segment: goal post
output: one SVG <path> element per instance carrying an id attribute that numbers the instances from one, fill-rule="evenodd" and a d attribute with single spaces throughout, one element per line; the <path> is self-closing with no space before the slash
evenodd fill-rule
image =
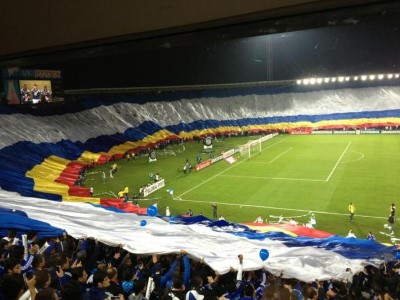
<path id="1" fill-rule="evenodd" d="M 259 152 L 261 152 L 261 140 L 253 140 L 255 141 L 250 141 L 247 143 L 238 147 L 240 153 L 242 157 L 249 157 Z"/>
<path id="2" fill-rule="evenodd" d="M 243 145 L 240 145 L 235 151 L 240 153 L 242 157 L 249 157 L 253 155 L 262 151 L 262 142 L 269 140 L 278 135 L 278 133 L 272 133 L 262 137 L 259 139 L 250 141 Z"/>

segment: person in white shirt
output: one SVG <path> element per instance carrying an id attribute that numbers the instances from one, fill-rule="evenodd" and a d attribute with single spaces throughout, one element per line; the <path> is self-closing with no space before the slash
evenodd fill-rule
<path id="1" fill-rule="evenodd" d="M 253 223 L 259 223 L 259 224 L 263 223 L 263 218 L 260 216 L 259 215 Z"/>
<path id="2" fill-rule="evenodd" d="M 347 234 L 346 238 L 356 238 L 356 237 L 352 230 L 349 230 L 348 235 Z"/>

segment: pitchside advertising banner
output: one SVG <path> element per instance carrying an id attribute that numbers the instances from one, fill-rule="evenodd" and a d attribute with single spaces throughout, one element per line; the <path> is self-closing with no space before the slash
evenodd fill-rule
<path id="1" fill-rule="evenodd" d="M 58 70 L 47 70 L 25 69 L 20 69 L 16 67 L 16 68 L 3 69 L 2 73 L 3 81 L 3 87 L 4 95 L 7 100 L 7 103 L 11 105 L 26 104 L 35 104 L 44 103 L 59 102 L 64 100 L 64 92 L 63 87 L 62 72 Z"/>
<path id="2" fill-rule="evenodd" d="M 144 188 L 143 192 L 143 196 L 145 197 L 150 194 L 159 189 L 165 186 L 165 182 L 164 179 L 162 179 L 150 185 L 145 188 Z"/>

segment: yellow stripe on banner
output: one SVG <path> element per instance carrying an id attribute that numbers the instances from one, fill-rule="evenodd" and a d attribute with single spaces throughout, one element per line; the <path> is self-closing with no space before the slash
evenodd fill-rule
<path id="1" fill-rule="evenodd" d="M 123 154 L 130 150 L 140 147 L 145 147 L 150 143 L 156 143 L 161 140 L 169 138 L 176 135 L 167 130 L 160 130 L 152 135 L 148 135 L 142 140 L 134 142 L 126 142 L 122 144 L 112 147 L 108 153 L 110 155 L 119 154 Z"/>
<path id="2" fill-rule="evenodd" d="M 52 155 L 47 158 L 40 164 L 36 166 L 30 170 L 26 172 L 26 177 L 33 179 L 34 183 L 34 191 L 56 194 L 63 196 L 64 195 L 68 195 L 68 185 L 56 182 L 55 181 L 70 162 L 71 161 Z"/>
<path id="3" fill-rule="evenodd" d="M 77 161 L 82 162 L 89 165 L 97 162 L 99 158 L 102 154 L 100 153 L 95 153 L 88 151 L 84 151 L 81 155 L 77 160 Z"/>
<path id="4" fill-rule="evenodd" d="M 66 202 L 87 202 L 95 204 L 100 204 L 100 198 L 87 197 L 69 196 L 63 196 L 62 200 Z"/>

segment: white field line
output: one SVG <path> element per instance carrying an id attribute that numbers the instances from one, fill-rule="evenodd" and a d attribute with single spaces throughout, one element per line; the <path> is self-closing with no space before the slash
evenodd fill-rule
<path id="1" fill-rule="evenodd" d="M 304 181 L 321 182 L 326 182 L 326 180 L 324 179 L 316 179 L 298 178 L 294 178 L 276 177 L 268 177 L 254 176 L 250 176 L 232 175 L 221 175 L 219 176 L 228 177 L 237 177 L 241 178 L 258 179 L 264 179 L 281 180 L 285 180 L 300 181 Z"/>
<path id="2" fill-rule="evenodd" d="M 274 210 L 300 212 L 305 212 L 309 214 L 310 210 L 300 209 L 296 209 L 280 207 L 276 207 L 257 205 L 237 204 L 237 203 L 215 202 L 211 202 L 219 205 L 234 206 L 239 206 L 240 208 L 244 207 L 255 208 L 261 208 Z M 322 211 L 318 211 L 312 210 L 313 213 L 317 214 L 334 215 L 345 216 L 349 216 L 349 212 L 343 213 L 339 213 Z M 174 198 L 175 201 L 189 202 L 198 203 L 211 203 L 210 201 L 191 200 L 187 199 Z M 355 214 L 355 218 L 361 217 L 360 218 L 380 219 L 384 219 L 385 220 L 388 218 L 386 217 L 372 216 Z"/>
<path id="3" fill-rule="evenodd" d="M 288 149 L 276 157 L 272 160 L 268 162 L 269 164 L 276 160 L 277 159 L 293 149 L 292 147 Z"/>
<path id="4" fill-rule="evenodd" d="M 183 193 L 178 196 L 179 198 L 184 195 L 197 188 L 210 181 L 216 177 L 221 175 L 222 174 L 238 165 L 243 162 L 249 159 L 251 156 L 249 157 L 244 159 L 221 172 L 213 176 L 197 185 Z M 285 138 L 261 150 L 261 152 L 265 151 L 265 150 L 270 148 L 278 144 L 287 139 L 288 138 Z"/>
<path id="5" fill-rule="evenodd" d="M 249 162 L 247 163 L 256 164 L 269 164 L 271 163 L 280 157 L 288 152 L 293 149 L 292 147 L 288 149 L 287 150 L 280 154 L 272 160 L 268 162 L 262 162 L 264 161 L 256 162 Z"/>
<path id="6" fill-rule="evenodd" d="M 347 146 L 344 150 L 341 155 L 337 161 L 335 165 L 328 176 L 326 180 L 326 182 L 328 182 L 336 169 L 341 160 L 345 154 L 347 150 L 351 144 L 351 142 L 349 142 Z"/>

